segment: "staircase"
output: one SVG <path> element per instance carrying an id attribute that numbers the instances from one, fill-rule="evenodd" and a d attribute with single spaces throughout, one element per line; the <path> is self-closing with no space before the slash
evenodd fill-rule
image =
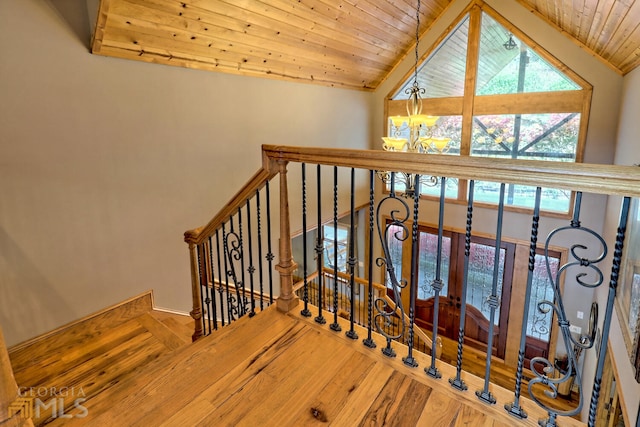
<path id="1" fill-rule="evenodd" d="M 51 332 L 10 348 L 9 354 L 20 396 L 30 407 L 33 422 L 38 425 L 69 421 L 70 417 L 82 416 L 96 398 L 128 377 L 133 376 L 144 366 L 190 343 L 193 321 L 190 317 L 177 315 L 153 309 L 151 291 Z"/>

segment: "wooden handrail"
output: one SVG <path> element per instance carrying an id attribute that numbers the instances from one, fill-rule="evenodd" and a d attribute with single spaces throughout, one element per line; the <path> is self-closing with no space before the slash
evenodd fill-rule
<path id="1" fill-rule="evenodd" d="M 356 283 L 368 286 L 369 282 L 367 279 L 361 278 L 355 275 L 354 280 Z M 382 291 L 386 291 L 386 287 L 381 284 L 376 282 L 372 282 L 372 285 L 375 290 Z M 339 271 L 337 273 L 338 277 L 346 281 L 350 281 L 350 275 Z M 334 274 L 335 270 L 328 267 L 323 267 L 323 273 L 327 273 Z"/>
<path id="2" fill-rule="evenodd" d="M 632 166 L 609 165 L 532 160 L 494 158 L 467 156 L 433 155 L 418 155 L 411 153 L 388 152 L 380 150 L 361 150 L 263 145 L 262 149 L 265 156 L 274 160 L 359 168 L 372 170 L 399 171 L 410 173 L 417 173 L 428 176 L 439 176 L 491 181 L 595 193 L 600 194 L 640 197 L 640 167 Z"/>

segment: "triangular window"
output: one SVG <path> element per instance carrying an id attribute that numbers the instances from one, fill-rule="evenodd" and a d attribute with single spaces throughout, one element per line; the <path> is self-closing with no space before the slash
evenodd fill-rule
<path id="1" fill-rule="evenodd" d="M 423 144 L 418 148 L 424 153 L 572 162 L 582 162 L 583 145 L 586 138 L 586 118 L 584 113 L 589 111 L 592 88 L 589 84 L 490 8 L 484 2 L 474 1 L 418 65 L 417 82 L 424 91 L 422 98 L 422 114 L 433 117 L 416 135 L 427 141 L 449 141 L 445 144 Z M 396 151 L 410 151 L 412 146 L 407 118 L 407 93 L 417 78 L 413 70 L 391 93 L 387 100 L 388 136 L 404 138 L 408 141 L 402 148 L 392 147 Z M 545 189 L 542 202 L 543 210 L 569 213 L 572 197 L 571 193 Z M 511 186 L 507 205 L 519 207 L 532 207 L 531 188 Z M 467 198 L 467 183 L 463 181 L 447 180 L 446 197 L 461 200 Z M 476 201 L 496 203 L 493 185 L 479 182 L 476 186 Z M 423 194 L 438 196 L 441 192 L 436 185 L 423 190 Z"/>

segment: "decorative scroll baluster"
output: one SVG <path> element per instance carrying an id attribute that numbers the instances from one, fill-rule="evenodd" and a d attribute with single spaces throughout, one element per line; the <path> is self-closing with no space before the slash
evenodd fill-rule
<path id="1" fill-rule="evenodd" d="M 456 364 L 456 377 L 449 379 L 451 386 L 461 391 L 465 391 L 468 387 L 461 378 L 463 350 L 465 332 L 466 310 L 466 299 L 468 283 L 469 260 L 471 243 L 472 220 L 473 214 L 473 205 L 475 181 L 471 180 L 469 183 L 469 187 L 467 213 L 465 240 L 465 245 L 463 271 L 463 279 L 461 300 L 460 319 L 458 335 L 457 357 Z M 435 348 L 433 348 L 431 353 L 435 352 Z"/>
<path id="2" fill-rule="evenodd" d="M 235 296 L 231 295 L 229 301 L 234 320 L 244 315 L 245 311 L 244 305 L 243 285 L 242 281 L 238 276 L 234 261 L 241 261 L 243 257 L 241 240 L 239 236 L 235 231 L 233 217 L 231 217 L 229 222 L 230 226 L 230 231 L 224 236 L 224 250 L 228 260 L 227 277 L 232 280 L 235 290 Z"/>
<path id="3" fill-rule="evenodd" d="M 252 241 L 253 231 L 251 225 L 251 215 L 250 202 L 248 198 L 246 202 L 247 218 L 248 240 L 249 265 L 248 270 L 250 281 L 250 293 L 251 309 L 249 314 L 252 318 L 255 314 L 255 302 L 254 283 L 254 279 L 255 267 L 253 263 L 253 245 Z"/>
<path id="4" fill-rule="evenodd" d="M 220 314 L 221 324 L 223 328 L 225 325 L 225 303 L 226 299 L 224 295 L 225 295 L 225 290 L 223 286 L 222 273 L 221 259 L 221 255 L 220 244 L 219 231 L 216 231 L 215 235 L 216 237 L 216 247 L 218 274 L 218 283 L 217 290 L 219 294 L 220 308 L 221 313 Z"/>
<path id="5" fill-rule="evenodd" d="M 325 324 L 326 320 L 323 315 L 323 302 L 324 290 L 323 257 L 324 250 L 322 224 L 322 215 L 321 202 L 322 198 L 321 185 L 321 167 L 318 163 L 317 168 L 317 181 L 316 185 L 317 189 L 317 222 L 318 226 L 317 231 L 317 237 L 315 249 L 316 254 L 318 278 L 318 316 L 314 318 L 316 322 L 320 324 Z"/>
<path id="6" fill-rule="evenodd" d="M 630 201 L 630 197 L 625 197 L 623 200 L 616 237 L 609 287 L 601 340 L 597 364 L 589 410 L 588 427 L 594 427 L 597 407 L 599 398 L 607 346 L 614 301 L 616 296 L 619 275 L 627 224 L 629 211 Z M 637 422 L 640 423 L 640 411 Z"/>
<path id="7" fill-rule="evenodd" d="M 408 237 L 408 231 L 405 224 L 410 215 L 409 207 L 403 199 L 397 197 L 395 190 L 395 173 L 391 172 L 391 190 L 388 196 L 382 199 L 379 203 L 376 210 L 376 219 L 379 239 L 383 250 L 383 257 L 377 258 L 375 263 L 380 267 L 385 266 L 389 284 L 393 292 L 394 308 L 382 297 L 376 297 L 374 306 L 376 310 L 374 321 L 377 331 L 386 338 L 387 344 L 382 350 L 383 354 L 389 357 L 395 357 L 396 353 L 391 346 L 391 341 L 400 338 L 403 334 L 406 326 L 401 294 L 402 289 L 406 287 L 407 283 L 405 279 L 397 278 L 389 248 L 389 231 L 392 226 L 401 228 L 392 235 L 398 240 L 403 241 Z M 388 202 L 399 204 L 403 211 L 400 217 L 397 215 L 401 213 L 397 208 L 390 211 L 391 222 L 387 224 L 381 210 Z M 399 319 L 401 326 L 397 331 L 394 318 Z"/>
<path id="8" fill-rule="evenodd" d="M 209 254 L 209 260 L 211 272 L 211 287 L 207 286 L 207 298 L 209 303 L 211 303 L 209 321 L 209 333 L 211 333 L 211 326 L 213 323 L 213 329 L 216 330 L 218 329 L 217 320 L 217 307 L 215 295 L 215 275 L 214 260 L 213 256 L 214 250 L 213 246 L 212 237 L 210 236 L 208 240 Z"/>
<path id="9" fill-rule="evenodd" d="M 441 278 L 442 252 L 443 229 L 444 223 L 444 215 L 445 193 L 446 188 L 445 183 L 446 177 L 440 178 L 441 192 L 439 202 L 439 211 L 437 249 L 436 265 L 435 278 L 432 283 L 432 288 L 434 291 L 434 304 L 433 309 L 434 313 L 433 318 L 432 343 L 436 343 L 438 335 L 439 311 L 439 304 L 440 292 L 443 287 L 443 282 Z M 431 351 L 431 363 L 429 367 L 425 368 L 425 373 L 434 378 L 441 378 L 441 374 L 437 368 L 435 363 L 436 357 L 436 351 Z"/>
<path id="10" fill-rule="evenodd" d="M 416 367 L 419 365 L 413 356 L 414 336 L 415 304 L 418 282 L 417 274 L 419 254 L 418 224 L 420 192 L 420 176 L 415 174 L 415 188 L 413 193 L 414 211 L 412 229 L 411 269 L 410 278 L 410 287 L 409 291 L 410 295 L 408 338 L 408 355 L 402 360 L 407 366 Z"/>
<path id="11" fill-rule="evenodd" d="M 357 261 L 355 254 L 355 173 L 355 169 L 351 167 L 351 172 L 350 181 L 351 185 L 350 206 L 350 228 L 349 251 L 349 257 L 348 262 L 350 278 L 350 329 L 346 332 L 346 336 L 352 339 L 358 339 L 358 336 L 354 328 L 355 306 L 355 269 Z"/>
<path id="12" fill-rule="evenodd" d="M 227 311 L 228 321 L 229 325 L 233 320 L 237 320 L 234 316 L 235 311 L 233 309 L 235 298 L 230 292 L 229 281 L 229 267 L 228 262 L 227 243 L 226 245 L 227 238 L 226 223 L 222 222 L 222 243 L 224 266 L 225 276 L 224 274 L 225 297 Z"/>
<path id="13" fill-rule="evenodd" d="M 338 251 L 338 170 L 336 166 L 334 166 L 333 171 L 334 180 L 333 197 L 333 216 L 334 238 L 333 246 L 334 250 L 334 272 L 333 281 L 334 279 L 333 288 L 333 307 L 334 321 L 329 327 L 334 331 L 341 331 L 341 328 L 338 322 Z"/>
<path id="14" fill-rule="evenodd" d="M 543 301 L 538 303 L 538 309 L 543 312 L 547 312 L 552 309 L 557 317 L 564 346 L 567 350 L 568 358 L 568 364 L 567 371 L 558 378 L 548 378 L 548 372 L 554 372 L 554 365 L 547 359 L 543 357 L 535 357 L 531 359 L 530 368 L 535 376 L 529 382 L 528 390 L 531 399 L 548 412 L 549 418 L 545 420 L 540 420 L 539 425 L 547 427 L 554 427 L 557 416 L 572 416 L 581 412 L 584 399 L 583 394 L 581 373 L 577 368 L 577 360 L 576 351 L 590 348 L 594 345 L 593 337 L 584 336 L 584 341 L 579 342 L 574 339 L 570 331 L 570 324 L 567 318 L 560 288 L 560 279 L 566 270 L 571 268 L 579 270 L 575 277 L 575 281 L 582 286 L 589 288 L 599 287 L 604 281 L 604 275 L 597 265 L 607 256 L 607 245 L 603 238 L 593 230 L 582 226 L 579 220 L 580 216 L 582 193 L 577 191 L 574 206 L 574 214 L 570 225 L 555 229 L 548 235 L 545 244 L 545 259 L 548 276 L 553 286 L 555 303 L 550 301 Z M 573 232 L 582 232 L 595 238 L 602 249 L 601 254 L 592 259 L 581 256 L 580 250 L 587 256 L 589 248 L 584 244 L 578 242 L 570 247 L 570 255 L 573 260 L 560 267 L 554 276 L 551 269 L 549 247 L 554 236 L 566 231 Z M 533 392 L 533 387 L 540 383 L 548 389 L 543 392 L 553 398 L 557 397 L 558 391 L 558 385 L 572 380 L 575 375 L 574 383 L 579 389 L 579 403 L 573 410 L 559 410 L 540 401 Z M 589 272 L 596 275 L 595 281 L 589 283 L 584 280 Z M 605 318 L 605 323 L 611 320 Z M 603 347 L 607 348 L 604 340 Z"/>
<path id="15" fill-rule="evenodd" d="M 273 261 L 275 257 L 272 251 L 271 226 L 271 211 L 270 194 L 269 181 L 267 181 L 265 186 L 266 200 L 267 228 L 267 250 L 266 259 L 268 262 L 268 274 L 269 296 L 269 303 L 272 304 L 273 302 Z"/>
<path id="16" fill-rule="evenodd" d="M 309 300 L 308 285 L 307 251 L 307 217 L 306 184 L 306 163 L 301 163 L 302 181 L 302 226 L 303 230 L 302 234 L 303 242 L 303 279 L 304 283 L 303 288 L 303 295 L 304 307 L 301 311 L 301 314 L 306 317 L 310 317 L 312 315 L 308 307 Z"/>
<path id="17" fill-rule="evenodd" d="M 521 419 L 527 418 L 527 414 L 520 405 L 520 397 L 522 381 L 522 375 L 524 364 L 525 350 L 529 312 L 529 306 L 531 297 L 537 242 L 541 196 L 541 187 L 537 187 L 536 192 L 531 232 L 527 281 L 524 300 L 523 317 L 521 332 L 520 346 L 518 356 L 518 363 L 516 373 L 516 380 L 514 392 L 514 402 L 504 406 L 509 414 Z"/>
<path id="18" fill-rule="evenodd" d="M 489 390 L 490 375 L 490 371 L 492 359 L 493 347 L 493 338 L 495 326 L 495 320 L 496 310 L 499 306 L 500 302 L 497 295 L 497 288 L 499 279 L 500 265 L 501 239 L 504 210 L 505 184 L 501 183 L 500 189 L 496 235 L 493 278 L 492 285 L 492 294 L 487 298 L 487 302 L 490 308 L 489 326 L 487 348 L 487 354 L 485 370 L 484 386 L 483 390 L 476 391 L 476 396 L 481 400 L 489 404 L 496 404 L 496 399 Z"/>
<path id="19" fill-rule="evenodd" d="M 367 338 L 362 341 L 364 345 L 370 348 L 375 348 L 376 345 L 372 338 L 373 291 L 373 249 L 374 227 L 374 216 L 375 186 L 374 178 L 375 174 L 372 169 L 369 174 L 369 235 L 368 258 L 368 281 L 367 310 L 368 320 L 367 329 L 368 331 Z"/>
<path id="20" fill-rule="evenodd" d="M 261 260 L 258 262 L 259 280 L 260 302 L 260 310 L 262 311 L 264 308 L 264 300 L 263 296 L 264 288 L 264 279 L 262 257 L 263 257 L 262 246 L 262 226 L 261 215 L 260 194 L 259 190 L 256 190 L 256 207 L 257 225 L 257 229 L 258 237 L 257 235 L 258 245 L 258 260 Z"/>

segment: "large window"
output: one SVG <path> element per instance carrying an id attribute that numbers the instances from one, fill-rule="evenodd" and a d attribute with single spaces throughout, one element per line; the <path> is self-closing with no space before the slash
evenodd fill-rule
<path id="1" fill-rule="evenodd" d="M 418 69 L 418 84 L 426 90 L 422 103 L 423 113 L 439 117 L 435 125 L 429 128 L 430 136 L 450 138 L 448 145 L 442 152 L 449 155 L 478 156 L 501 158 L 569 162 L 581 162 L 591 95 L 591 86 L 488 7 L 482 3 L 473 3 L 460 17 L 457 23 L 428 54 Z M 572 193 L 555 189 L 543 189 L 542 208 L 545 212 L 567 213 L 571 210 Z M 413 83 L 414 77 L 412 73 L 390 94 L 387 104 L 390 132 L 392 128 L 391 116 L 402 115 L 406 108 L 407 90 Z M 511 185 L 507 189 L 506 206 L 519 208 L 532 208 L 535 188 Z M 475 199 L 481 203 L 496 204 L 498 199 L 498 183 L 480 182 L 476 187 Z M 464 200 L 467 196 L 467 182 L 450 179 L 446 181 L 446 198 Z M 423 188 L 422 194 L 436 196 L 440 194 L 439 184 Z"/>

